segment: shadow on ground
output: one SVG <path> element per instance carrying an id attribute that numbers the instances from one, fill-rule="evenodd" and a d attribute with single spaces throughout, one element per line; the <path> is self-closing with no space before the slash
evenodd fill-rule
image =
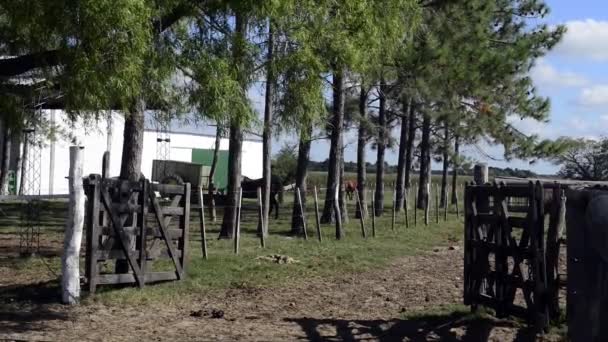
<path id="1" fill-rule="evenodd" d="M 0 333 L 8 334 L 29 332 L 36 329 L 40 329 L 50 321 L 61 320 L 68 320 L 69 318 L 67 313 L 60 310 L 55 310 L 59 292 L 58 282 L 56 281 L 41 282 L 36 284 L 22 285 L 13 285 L 0 287 L 0 326 L 2 326 Z"/>
<path id="2" fill-rule="evenodd" d="M 455 313 L 444 315 L 426 315 L 408 319 L 396 319 L 388 321 L 382 320 L 351 320 L 306 318 L 286 319 L 286 321 L 299 324 L 307 336 L 304 340 L 317 341 L 358 341 L 363 340 L 386 341 L 489 341 L 492 331 L 498 328 L 499 332 L 495 331 L 492 340 L 535 341 L 537 335 L 529 328 L 519 326 L 516 322 L 505 320 L 497 320 L 490 317 L 481 316 L 473 316 L 463 313 Z"/>

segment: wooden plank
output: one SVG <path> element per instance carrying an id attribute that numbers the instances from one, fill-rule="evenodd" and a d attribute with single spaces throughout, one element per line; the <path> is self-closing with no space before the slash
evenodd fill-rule
<path id="1" fill-rule="evenodd" d="M 171 240 L 176 240 L 182 238 L 183 234 L 183 229 L 175 228 L 171 228 L 166 230 Z M 162 233 L 158 228 L 154 227 L 146 227 L 146 235 L 149 237 L 162 238 Z M 101 235 L 109 237 L 114 237 L 115 233 L 111 227 L 100 227 Z M 140 230 L 138 227 L 124 227 L 125 234 L 139 236 Z"/>
<path id="2" fill-rule="evenodd" d="M 322 238 L 320 226 L 320 219 L 318 201 L 317 191 L 317 187 L 315 185 L 314 190 L 314 202 L 315 212 L 316 226 L 318 241 L 322 243 Z"/>
<path id="3" fill-rule="evenodd" d="M 160 184 L 152 183 L 151 186 L 153 192 L 157 192 L 168 195 L 185 195 L 185 189 L 184 185 L 178 185 Z"/>
<path id="4" fill-rule="evenodd" d="M 136 280 L 132 273 L 127 273 L 123 274 L 103 274 L 99 275 L 99 284 L 117 284 L 134 283 Z M 178 280 L 177 279 L 175 272 L 149 272 L 145 274 L 144 279 L 145 283 L 152 283 L 162 281 Z"/>
<path id="5" fill-rule="evenodd" d="M 182 271 L 182 266 L 179 260 L 174 246 L 170 241 L 170 237 L 167 231 L 164 220 L 162 210 L 153 192 L 149 192 L 150 202 L 151 202 L 153 211 L 157 220 L 157 223 L 162 236 L 162 238 L 166 245 L 170 256 L 172 260 L 177 273 L 178 279 L 181 279 Z"/>
<path id="6" fill-rule="evenodd" d="M 99 235 L 98 228 L 101 202 L 100 195 L 99 176 L 97 175 L 95 179 L 86 179 L 89 181 L 87 185 L 88 193 L 88 210 L 87 237 L 86 242 L 87 246 L 86 257 L 86 268 L 85 272 L 88 282 L 88 290 L 91 294 L 95 293 L 98 282 L 98 275 L 97 258 L 94 256 L 98 248 Z"/>
<path id="7" fill-rule="evenodd" d="M 102 188 L 101 197 L 103 204 L 108 212 L 114 229 L 118 238 L 119 244 L 125 253 L 129 264 L 134 273 L 139 287 L 143 287 L 144 285 L 143 275 L 134 257 L 128 252 L 129 248 L 128 236 L 125 233 L 123 229 L 123 225 L 121 220 L 111 209 L 112 202 L 108 193 L 107 188 Z"/>
<path id="8" fill-rule="evenodd" d="M 184 216 L 185 210 L 185 208 L 183 207 L 169 206 L 161 206 L 161 207 L 163 211 L 163 215 L 168 216 L 166 215 L 177 216 Z"/>
<path id="9" fill-rule="evenodd" d="M 147 248 L 146 243 L 147 233 L 146 220 L 148 211 L 147 204 L 147 194 L 149 187 L 148 181 L 143 179 L 142 184 L 142 191 L 139 196 L 139 201 L 140 211 L 138 217 L 139 235 L 139 259 L 141 272 L 145 275 L 146 271 L 146 262 L 147 258 L 146 253 Z"/>
<path id="10" fill-rule="evenodd" d="M 184 215 L 180 219 L 180 224 L 183 231 L 183 235 L 179 242 L 179 248 L 183 251 L 179 258 L 181 266 L 181 272 L 180 279 L 184 279 L 187 265 L 187 252 L 189 248 L 189 237 L 191 209 L 191 184 L 187 182 L 184 186 Z"/>
<path id="11" fill-rule="evenodd" d="M 124 251 L 117 249 L 111 249 L 109 250 L 98 250 L 95 254 L 98 260 L 123 260 L 127 259 L 125 256 Z M 164 250 L 159 250 L 157 251 L 146 251 L 145 256 L 146 260 L 154 260 L 164 258 L 172 259 L 168 251 Z M 177 246 L 174 245 L 176 255 L 180 258 L 183 254 L 181 250 L 177 250 Z"/>

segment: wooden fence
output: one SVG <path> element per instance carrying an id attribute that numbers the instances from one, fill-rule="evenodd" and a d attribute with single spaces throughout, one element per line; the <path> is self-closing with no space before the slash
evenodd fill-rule
<path id="1" fill-rule="evenodd" d="M 465 192 L 465 222 L 464 303 L 475 308 L 480 305 L 492 308 L 499 317 L 514 315 L 530 320 L 539 329 L 546 328 L 549 319 L 559 315 L 559 306 L 555 308 L 558 298 L 558 287 L 559 275 L 557 271 L 559 256 L 560 230 L 562 211 L 562 190 L 559 184 L 546 184 L 529 182 L 518 184 L 503 184 L 467 185 Z M 545 230 L 545 214 L 549 215 L 549 229 Z"/>
<path id="2" fill-rule="evenodd" d="M 110 284 L 135 283 L 140 287 L 151 282 L 183 279 L 185 275 L 186 259 L 188 244 L 190 209 L 190 184 L 180 185 L 168 185 L 150 184 L 148 180 L 133 182 L 111 179 L 103 179 L 98 175 L 92 175 L 85 179 L 85 189 L 88 199 L 87 205 L 86 262 L 85 272 L 89 292 L 94 293 L 98 285 Z M 153 265 L 154 261 L 163 258 L 171 259 L 173 267 L 170 271 L 160 271 Z M 128 262 L 129 273 L 116 273 L 113 267 L 115 262 Z M 157 193 L 163 194 L 163 201 L 156 197 Z"/>

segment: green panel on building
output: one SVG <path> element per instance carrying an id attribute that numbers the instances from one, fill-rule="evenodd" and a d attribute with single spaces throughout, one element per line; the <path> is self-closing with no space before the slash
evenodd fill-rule
<path id="1" fill-rule="evenodd" d="M 219 151 L 218 161 L 214 178 L 214 183 L 217 189 L 223 189 L 227 186 L 228 166 L 228 151 Z M 192 162 L 200 164 L 207 166 L 211 166 L 213 159 L 213 155 L 214 151 L 211 149 L 192 149 Z"/>

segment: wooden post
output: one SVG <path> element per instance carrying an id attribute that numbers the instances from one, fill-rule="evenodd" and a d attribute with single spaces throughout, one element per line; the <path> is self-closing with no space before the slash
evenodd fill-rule
<path id="1" fill-rule="evenodd" d="M 448 199 L 449 199 L 448 195 L 449 191 L 446 189 L 444 201 L 444 221 L 447 221 L 448 217 L 448 206 L 449 208 Z"/>
<path id="2" fill-rule="evenodd" d="M 234 239 L 234 251 L 237 256 L 239 254 L 240 242 L 240 224 L 241 216 L 242 194 L 242 188 L 239 188 L 239 197 L 237 211 L 237 221 L 235 226 Z"/>
<path id="3" fill-rule="evenodd" d="M 202 187 L 198 187 L 199 192 L 198 196 L 199 196 L 200 209 L 199 213 L 200 217 L 201 242 L 201 245 L 203 257 L 206 261 L 208 258 L 208 254 L 206 240 L 206 232 L 204 208 L 204 198 L 203 194 Z"/>
<path id="4" fill-rule="evenodd" d="M 435 186 L 435 209 L 436 219 L 436 223 L 439 223 L 439 191 L 437 183 Z"/>
<path id="5" fill-rule="evenodd" d="M 80 296 L 80 275 L 79 260 L 85 213 L 85 200 L 83 184 L 83 171 L 84 151 L 82 147 L 78 146 L 70 146 L 70 153 L 69 184 L 69 206 L 68 219 L 64 239 L 64 248 L 62 258 L 62 277 L 61 281 L 62 291 L 62 302 L 65 304 L 74 304 L 78 303 Z"/>
<path id="6" fill-rule="evenodd" d="M 261 247 L 265 249 L 265 224 L 263 211 L 262 194 L 261 189 L 259 186 L 257 189 L 258 206 L 259 212 L 258 218 L 259 220 L 259 225 L 261 228 L 261 230 L 259 234 L 260 235 L 260 239 Z"/>
<path id="7" fill-rule="evenodd" d="M 416 190 L 416 188 L 414 188 L 414 203 L 413 207 L 414 213 L 414 227 L 418 226 L 417 225 L 417 216 L 418 208 L 417 210 L 418 200 L 418 193 Z"/>
<path id="8" fill-rule="evenodd" d="M 102 178 L 109 178 L 110 174 L 110 153 L 109 151 L 105 151 L 102 158 Z"/>
<path id="9" fill-rule="evenodd" d="M 459 210 L 458 197 L 458 193 L 456 190 L 455 195 L 455 204 L 454 202 L 456 213 L 456 217 L 459 218 Z"/>
<path id="10" fill-rule="evenodd" d="M 393 191 L 392 210 L 392 220 L 391 229 L 393 232 L 395 228 L 396 214 L 396 193 L 397 192 Z"/>
<path id="11" fill-rule="evenodd" d="M 300 210 L 300 214 L 302 222 L 303 227 L 304 239 L 306 240 L 308 239 L 306 223 L 304 210 L 303 207 L 302 201 L 300 187 L 296 188 L 297 196 Z"/>
<path id="12" fill-rule="evenodd" d="M 364 217 L 362 209 L 361 204 L 359 193 L 357 189 L 355 189 L 355 193 L 358 206 L 361 213 L 360 218 L 360 222 L 362 237 L 365 238 L 366 238 L 366 231 L 364 223 Z"/>
<path id="13" fill-rule="evenodd" d="M 409 228 L 409 224 L 408 209 L 409 211 L 408 203 L 409 191 L 407 188 L 405 191 L 404 206 L 405 229 Z"/>
<path id="14" fill-rule="evenodd" d="M 342 239 L 344 232 L 343 234 L 342 220 L 339 202 L 339 184 L 337 184 L 335 190 L 335 196 L 334 200 L 336 228 L 336 239 L 338 240 Z"/>
<path id="15" fill-rule="evenodd" d="M 425 226 L 428 226 L 429 222 L 430 208 L 430 204 L 432 199 L 431 196 L 431 184 L 430 182 L 426 184 L 427 189 L 426 194 L 427 192 L 427 195 L 424 212 L 424 222 Z"/>
<path id="16" fill-rule="evenodd" d="M 372 211 L 371 209 L 372 213 L 371 217 L 372 219 L 372 237 L 376 238 L 375 219 L 375 211 L 376 213 L 375 206 L 375 191 L 376 190 L 372 191 L 371 201 Z"/>
<path id="17" fill-rule="evenodd" d="M 318 201 L 317 191 L 317 187 L 315 185 L 314 190 L 314 200 L 315 212 L 316 226 L 317 234 L 319 242 L 322 242 L 322 239 L 320 225 L 320 219 Z"/>

